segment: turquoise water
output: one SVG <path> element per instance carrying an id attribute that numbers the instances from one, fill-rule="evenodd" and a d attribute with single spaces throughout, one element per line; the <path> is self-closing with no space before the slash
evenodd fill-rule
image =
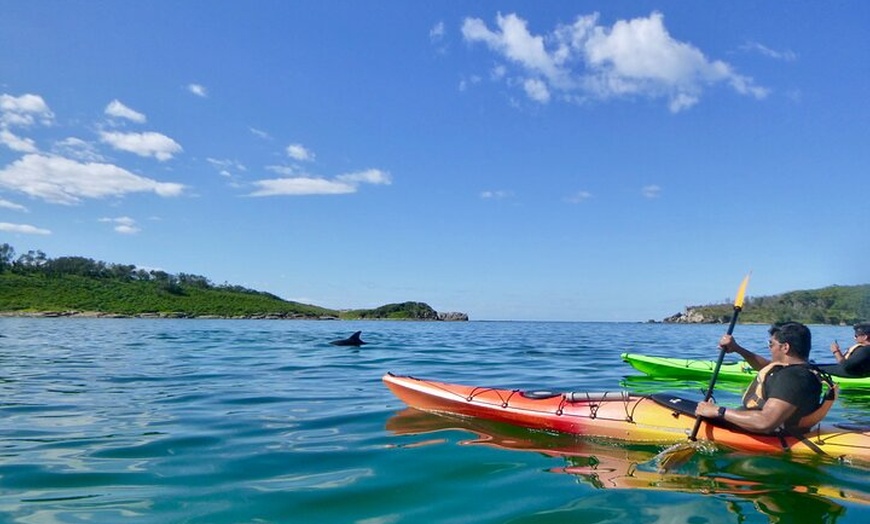
<path id="1" fill-rule="evenodd" d="M 584 391 L 684 389 L 699 397 L 705 383 L 662 383 L 642 379 L 618 358 L 623 351 L 713 359 L 723 327 L 603 323 L 485 322 L 447 323 L 3 318 L 0 327 L 0 522 L 43 523 L 185 522 L 192 523 L 327 522 L 373 524 L 441 522 L 448 523 L 658 522 L 662 523 L 815 522 L 865 523 L 870 515 L 870 488 L 865 470 L 831 461 L 704 451 L 670 474 L 658 474 L 651 460 L 659 449 L 580 440 L 507 427 L 451 420 L 406 409 L 379 381 L 387 371 L 467 384 Z M 867 422 L 869 402 L 851 395 L 838 404 L 830 416 L 833 420 Z M 814 326 L 815 355 L 829 361 L 828 342 L 850 340 L 849 327 Z M 746 346 L 763 348 L 765 326 L 737 326 L 735 334 Z M 359 348 L 337 347 L 327 343 L 360 329 L 369 345 Z M 724 385 L 715 394 L 720 403 L 737 403 L 740 392 Z"/>

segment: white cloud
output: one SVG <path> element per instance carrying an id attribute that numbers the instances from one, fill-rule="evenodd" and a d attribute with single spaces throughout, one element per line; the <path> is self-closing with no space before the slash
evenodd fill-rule
<path id="1" fill-rule="evenodd" d="M 107 105 L 104 111 L 106 115 L 117 118 L 123 118 L 138 123 L 146 123 L 146 116 L 128 107 L 116 99 Z"/>
<path id="2" fill-rule="evenodd" d="M 75 137 L 69 137 L 56 143 L 52 150 L 60 156 L 71 157 L 81 161 L 98 162 L 105 160 L 94 146 L 94 144 Z"/>
<path id="3" fill-rule="evenodd" d="M 292 144 L 287 146 L 286 153 L 292 158 L 298 161 L 314 161 L 315 157 L 314 153 L 309 150 L 300 144 Z"/>
<path id="4" fill-rule="evenodd" d="M 439 54 L 445 55 L 448 50 L 448 46 L 445 41 L 446 30 L 445 29 L 445 25 L 443 21 L 439 21 L 429 29 L 429 39 L 435 50 Z"/>
<path id="5" fill-rule="evenodd" d="M 0 198 L 0 208 L 10 209 L 17 211 L 22 211 L 26 212 L 27 208 L 19 204 Z"/>
<path id="6" fill-rule="evenodd" d="M 199 84 L 192 83 L 187 86 L 188 91 L 193 94 L 200 97 L 204 98 L 208 97 L 208 93 L 206 88 Z"/>
<path id="7" fill-rule="evenodd" d="M 653 199 L 659 197 L 661 190 L 660 186 L 654 185 L 646 185 L 641 190 L 642 195 L 646 198 Z"/>
<path id="8" fill-rule="evenodd" d="M 207 158 L 206 160 L 216 169 L 218 170 L 219 174 L 227 180 L 230 187 L 238 187 L 241 185 L 239 173 L 247 171 L 246 166 L 240 162 L 234 160 L 224 159 Z"/>
<path id="9" fill-rule="evenodd" d="M 511 191 L 503 190 L 488 190 L 481 192 L 480 197 L 484 199 L 503 199 L 508 198 L 513 196 L 513 193 Z"/>
<path id="10" fill-rule="evenodd" d="M 618 21 L 611 27 L 598 25 L 598 14 L 578 17 L 572 25 L 561 25 L 547 35 L 534 35 L 528 30 L 526 21 L 513 14 L 497 16 L 495 29 L 491 31 L 481 19 L 468 18 L 463 22 L 462 33 L 466 41 L 482 43 L 516 67 L 505 75 L 509 85 L 521 85 L 528 98 L 539 103 L 549 103 L 552 92 L 560 93 L 565 100 L 604 99 L 637 96 L 667 99 L 671 111 L 678 112 L 697 104 L 705 88 L 717 84 L 728 85 L 738 93 L 760 99 L 768 95 L 768 90 L 755 84 L 752 78 L 737 74 L 726 62 L 708 60 L 701 51 L 689 44 L 674 39 L 665 28 L 663 15 L 654 11 L 649 17 Z"/>
<path id="11" fill-rule="evenodd" d="M 772 59 L 790 62 L 796 61 L 798 57 L 796 53 L 790 50 L 778 51 L 765 46 L 759 43 L 749 41 L 740 48 L 750 52 L 755 52 Z"/>
<path id="12" fill-rule="evenodd" d="M 430 41 L 435 42 L 439 42 L 444 39 L 445 31 L 445 24 L 441 21 L 440 21 L 431 28 L 429 33 Z"/>
<path id="13" fill-rule="evenodd" d="M 172 139 L 162 134 L 154 132 L 134 133 L 112 132 L 101 132 L 100 135 L 102 141 L 110 145 L 116 149 L 134 153 L 140 156 L 147 157 L 153 157 L 160 161 L 165 161 L 171 159 L 175 154 L 179 153 L 183 150 L 181 146 Z"/>
<path id="14" fill-rule="evenodd" d="M 459 85 L 459 91 L 465 91 L 469 88 L 477 85 L 481 83 L 482 79 L 479 75 L 473 75 L 466 79 L 461 79 Z"/>
<path id="15" fill-rule="evenodd" d="M 299 178 L 288 178 L 272 179 L 255 181 L 254 185 L 259 188 L 250 194 L 250 196 L 307 195 L 325 195 L 344 194 L 356 192 L 356 188 L 353 184 L 329 180 L 321 178 L 297 177 Z"/>
<path id="16" fill-rule="evenodd" d="M 258 188 L 248 196 L 275 196 L 284 195 L 291 196 L 314 195 L 329 195 L 355 193 L 360 184 L 391 185 L 391 178 L 388 173 L 375 169 L 370 169 L 364 171 L 346 174 L 330 179 L 306 176 L 288 177 L 255 181 L 254 185 Z"/>
<path id="17" fill-rule="evenodd" d="M 27 153 L 32 153 L 38 151 L 35 143 L 32 139 L 19 137 L 7 129 L 0 128 L 0 142 L 10 148 L 10 150 Z"/>
<path id="18" fill-rule="evenodd" d="M 44 125 L 50 125 L 53 121 L 54 116 L 46 103 L 39 95 L 27 94 L 17 97 L 6 94 L 0 96 L 0 126 L 30 126 L 38 121 Z"/>
<path id="19" fill-rule="evenodd" d="M 139 232 L 142 230 L 136 226 L 136 221 L 130 217 L 122 216 L 123 217 L 109 218 L 102 218 L 98 220 L 101 222 L 114 224 L 113 230 L 121 234 L 134 234 Z"/>
<path id="20" fill-rule="evenodd" d="M 15 224 L 3 222 L 0 222 L 0 231 L 12 233 L 43 235 L 47 235 L 51 234 L 51 231 L 46 229 L 40 228 L 27 224 Z"/>
<path id="21" fill-rule="evenodd" d="M 38 151 L 35 141 L 29 138 L 19 136 L 9 129 L 15 127 L 29 127 L 37 123 L 44 125 L 52 125 L 54 116 L 45 101 L 39 95 L 27 94 L 17 97 L 3 93 L 0 97 L 0 143 L 14 151 L 25 153 L 33 153 Z"/>
<path id="22" fill-rule="evenodd" d="M 243 163 L 234 160 L 209 158 L 205 160 L 219 171 L 222 176 L 232 177 L 235 171 L 245 172 L 247 169 Z"/>
<path id="23" fill-rule="evenodd" d="M 117 225 L 114 229 L 117 233 L 122 234 L 135 234 L 141 231 L 138 227 L 132 226 L 121 225 Z"/>
<path id="24" fill-rule="evenodd" d="M 462 34 L 469 42 L 482 41 L 491 49 L 500 53 L 510 60 L 519 64 L 531 72 L 542 74 L 550 79 L 560 76 L 561 72 L 545 48 L 543 36 L 533 36 L 526 27 L 526 21 L 513 14 L 503 16 L 499 14 L 497 18 L 498 32 L 490 31 L 481 19 L 465 19 L 462 26 Z"/>
<path id="25" fill-rule="evenodd" d="M 361 183 L 380 185 L 390 185 L 392 181 L 390 175 L 387 173 L 377 169 L 370 169 L 364 171 L 346 174 L 341 175 L 337 177 L 338 180 L 355 185 Z"/>
<path id="26" fill-rule="evenodd" d="M 566 201 L 573 204 L 578 204 L 584 202 L 592 197 L 591 193 L 587 191 L 579 191 L 574 194 L 568 197 Z"/>
<path id="27" fill-rule="evenodd" d="M 103 198 L 123 195 L 136 192 L 151 192 L 163 197 L 179 196 L 185 187 L 176 183 L 164 183 L 136 175 L 118 166 L 102 163 L 83 163 L 62 157 L 36 154 L 29 154 L 0 170 L 0 187 L 26 194 L 52 203 L 63 204 L 75 204 L 86 198 Z"/>
<path id="28" fill-rule="evenodd" d="M 528 97 L 540 103 L 547 103 L 550 99 L 550 92 L 546 83 L 539 79 L 529 78 L 523 82 L 524 89 Z"/>
<path id="29" fill-rule="evenodd" d="M 302 174 L 297 171 L 298 170 L 290 166 L 276 165 L 265 166 L 266 170 L 273 172 L 283 177 L 298 177 Z"/>
<path id="30" fill-rule="evenodd" d="M 266 140 L 271 140 L 272 138 L 268 133 L 262 130 L 255 128 L 252 127 L 248 129 L 250 129 L 251 133 L 260 138 Z"/>

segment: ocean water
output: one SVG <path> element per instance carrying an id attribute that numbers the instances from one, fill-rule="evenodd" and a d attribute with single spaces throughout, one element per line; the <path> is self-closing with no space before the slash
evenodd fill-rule
<path id="1" fill-rule="evenodd" d="M 652 460 L 659 448 L 599 442 L 502 426 L 450 419 L 409 410 L 381 384 L 386 371 L 466 384 L 573 391 L 678 390 L 699 398 L 707 384 L 691 382 L 666 383 L 644 379 L 618 359 L 621 351 L 713 359 L 724 327 L 617 323 L 475 322 L 469 323 L 1 318 L 0 323 L 0 522 L 39 523 L 218 523 L 323 522 L 377 524 L 404 523 L 695 523 L 810 522 L 866 523 L 870 517 L 870 487 L 866 469 L 829 460 L 749 455 L 710 449 L 697 453 L 690 462 L 665 475 L 656 471 Z M 848 393 L 828 416 L 833 420 L 867 423 L 870 401 Z M 831 360 L 826 346 L 834 339 L 847 344 L 852 333 L 849 327 L 813 326 L 815 354 L 819 361 Z M 746 347 L 766 348 L 766 326 L 736 326 L 735 335 Z M 360 329 L 369 344 L 359 348 L 331 346 L 328 342 Z M 715 390 L 718 402 L 737 405 L 740 390 L 724 384 Z"/>

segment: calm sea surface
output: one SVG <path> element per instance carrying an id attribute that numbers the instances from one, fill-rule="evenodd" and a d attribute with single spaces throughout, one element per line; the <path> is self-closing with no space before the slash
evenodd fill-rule
<path id="1" fill-rule="evenodd" d="M 745 455 L 708 450 L 670 474 L 658 474 L 651 460 L 659 448 L 622 446 L 505 427 L 451 420 L 406 409 L 380 382 L 386 371 L 466 384 L 582 391 L 681 389 L 697 397 L 706 384 L 689 382 L 663 383 L 642 378 L 618 358 L 623 351 L 713 359 L 724 327 L 605 323 L 488 322 L 451 323 L 2 318 L 0 330 L 0 522 L 41 523 L 258 523 L 262 522 L 411 523 L 684 523 L 817 522 L 866 523 L 870 517 L 870 486 L 866 470 L 828 461 Z M 831 361 L 827 346 L 834 339 L 848 345 L 853 331 L 847 327 L 813 326 L 815 354 L 819 361 Z M 839 421 L 868 422 L 870 400 L 846 395 L 828 416 Z M 737 325 L 735 336 L 746 346 L 766 349 L 766 327 Z M 370 344 L 359 348 L 337 347 L 327 343 L 359 330 Z M 738 404 L 740 391 L 722 384 L 715 394 L 720 403 Z"/>

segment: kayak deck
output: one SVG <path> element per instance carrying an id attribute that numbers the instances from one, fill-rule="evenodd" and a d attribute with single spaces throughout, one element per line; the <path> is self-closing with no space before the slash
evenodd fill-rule
<path id="1" fill-rule="evenodd" d="M 695 424 L 692 401 L 672 396 L 665 400 L 623 392 L 595 393 L 530 393 L 517 390 L 459 385 L 387 373 L 383 378 L 384 383 L 401 400 L 409 406 L 425 411 L 451 414 L 503 422 L 524 427 L 570 434 L 609 438 L 636 443 L 671 444 L 685 441 Z M 734 449 L 756 452 L 788 452 L 812 455 L 818 454 L 870 463 L 870 433 L 865 429 L 842 429 L 834 427 L 817 427 L 800 437 L 754 434 L 702 419 L 697 436 L 698 440 L 707 440 Z"/>
<path id="2" fill-rule="evenodd" d="M 707 360 L 700 360 L 666 357 L 650 356 L 641 354 L 621 353 L 621 359 L 637 370 L 649 376 L 687 379 L 710 379 L 717 361 Z M 723 362 L 720 369 L 718 378 L 748 383 L 756 376 L 756 371 L 747 364 L 738 362 Z"/>

